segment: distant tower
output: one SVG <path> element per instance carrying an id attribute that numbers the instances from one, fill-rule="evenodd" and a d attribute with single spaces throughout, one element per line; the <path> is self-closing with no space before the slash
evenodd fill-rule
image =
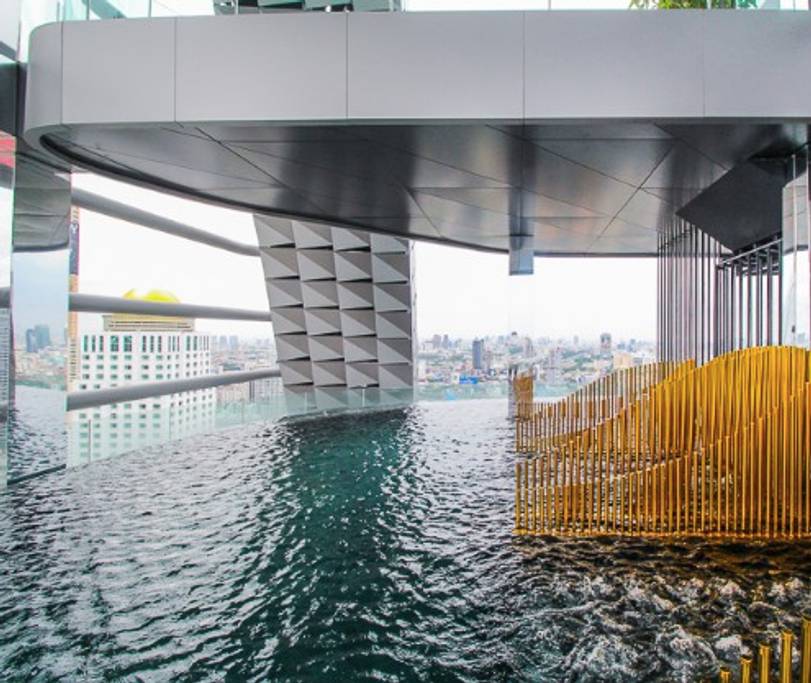
<path id="1" fill-rule="evenodd" d="M 34 332 L 36 340 L 37 350 L 44 349 L 51 346 L 52 344 L 49 325 L 44 324 L 39 324 L 34 327 Z"/>
<path id="2" fill-rule="evenodd" d="M 472 351 L 473 361 L 473 370 L 484 371 L 484 339 L 473 339 Z"/>
<path id="3" fill-rule="evenodd" d="M 28 328 L 25 333 L 25 349 L 27 353 L 34 353 L 37 351 L 36 336 L 33 328 Z"/>
<path id="4" fill-rule="evenodd" d="M 600 335 L 600 350 L 602 354 L 610 354 L 612 350 L 612 338 L 610 333 L 605 332 Z"/>

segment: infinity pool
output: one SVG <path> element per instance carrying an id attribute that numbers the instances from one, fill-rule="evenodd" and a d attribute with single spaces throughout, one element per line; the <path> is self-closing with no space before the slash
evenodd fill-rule
<path id="1" fill-rule="evenodd" d="M 426 403 L 396 411 L 237 428 L 49 476 L 11 487 L 0 499 L 0 680 L 75 680 L 392 681 L 624 681 L 693 680 L 716 672 L 719 661 L 736 659 L 743 633 L 796 625 L 801 612 L 811 609 L 811 545 L 756 546 L 617 540 L 518 540 L 511 536 L 513 485 L 512 433 L 504 400 Z"/>

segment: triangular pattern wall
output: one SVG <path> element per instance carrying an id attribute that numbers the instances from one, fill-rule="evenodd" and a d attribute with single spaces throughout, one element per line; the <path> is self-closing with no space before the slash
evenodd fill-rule
<path id="1" fill-rule="evenodd" d="M 415 340 L 413 319 L 412 246 L 407 240 L 290 219 L 256 216 L 255 221 L 282 378 L 290 400 L 296 404 L 304 402 L 323 410 L 363 405 L 367 397 L 376 392 L 387 400 L 413 389 Z"/>

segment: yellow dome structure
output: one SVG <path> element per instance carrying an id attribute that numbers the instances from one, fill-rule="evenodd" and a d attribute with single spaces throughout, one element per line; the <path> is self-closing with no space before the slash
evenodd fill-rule
<path id="1" fill-rule="evenodd" d="M 104 327 L 105 331 L 133 331 L 137 332 L 156 331 L 193 331 L 195 327 L 195 319 L 170 315 L 151 315 L 139 313 L 115 313 L 103 315 Z M 166 290 L 152 289 L 144 294 L 139 294 L 136 289 L 130 289 L 122 295 L 122 299 L 164 304 L 177 304 L 181 302 L 174 294 Z"/>
<path id="2" fill-rule="evenodd" d="M 131 289 L 123 294 L 123 298 L 133 300 L 137 300 L 164 303 L 180 303 L 180 300 L 172 293 L 166 290 L 154 289 L 149 290 L 146 294 L 140 295 L 135 289 Z"/>

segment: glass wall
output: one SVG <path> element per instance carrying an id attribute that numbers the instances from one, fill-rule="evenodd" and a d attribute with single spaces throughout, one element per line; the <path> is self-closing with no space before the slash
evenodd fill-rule
<path id="1" fill-rule="evenodd" d="M 12 337 L 10 307 L 11 265 L 11 244 L 15 158 L 15 138 L 0 129 L 0 488 L 4 487 L 7 477 L 7 426 L 10 402 L 10 382 L 12 351 Z"/>
<path id="2" fill-rule="evenodd" d="M 64 465 L 66 454 L 64 421 L 53 419 L 54 412 L 64 414 L 66 395 L 68 260 L 69 252 L 70 186 L 69 173 L 42 163 L 24 154 L 17 154 L 13 203 L 13 226 L 11 264 L 11 343 L 13 350 L 13 390 L 8 447 L 8 476 L 11 481 L 45 470 Z"/>
<path id="3" fill-rule="evenodd" d="M 0 7 L 0 489 L 5 487 L 7 479 L 7 446 L 8 418 L 11 404 L 10 395 L 13 352 L 10 300 L 11 282 L 11 251 L 14 196 L 13 191 L 15 180 L 16 142 L 14 135 L 16 120 L 16 49 L 18 41 L 19 5 L 15 0 L 6 0 Z"/>

